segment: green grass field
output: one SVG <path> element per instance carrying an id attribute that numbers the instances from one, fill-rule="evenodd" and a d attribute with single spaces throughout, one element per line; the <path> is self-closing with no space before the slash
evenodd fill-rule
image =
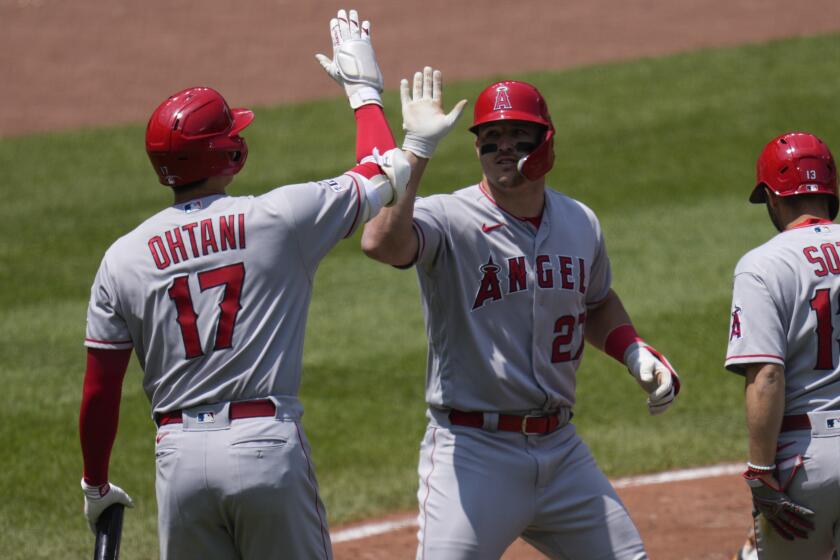
<path id="1" fill-rule="evenodd" d="M 616 476 L 744 459 L 745 442 L 741 380 L 723 370 L 732 270 L 741 254 L 774 234 L 763 208 L 745 202 L 754 180 L 754 160 L 767 139 L 788 129 L 809 129 L 840 153 L 840 33 L 825 36 L 514 77 L 534 82 L 546 95 L 557 129 L 557 164 L 549 176 L 550 185 L 589 204 L 601 218 L 612 260 L 615 284 L 642 335 L 667 354 L 683 376 L 684 391 L 677 405 L 663 417 L 648 417 L 642 393 L 619 364 L 590 349 L 581 368 L 575 422 L 607 475 Z M 6 449 L 1 458 L 0 555 L 3 559 L 89 557 L 92 539 L 83 519 L 77 422 L 85 353 L 82 343 L 89 287 L 102 254 L 111 242 L 172 200 L 168 191 L 157 183 L 143 151 L 143 125 L 0 139 L 0 162 L 5 174 L 0 220 L 0 307 L 0 362 L 4 392 L 0 437 Z M 302 398 L 323 494 L 333 524 L 414 506 L 416 454 L 424 423 L 425 338 L 414 271 L 397 271 L 364 258 L 355 238 L 341 243 L 320 267 L 308 325 Z M 231 194 L 261 193 L 275 186 L 340 174 L 353 160 L 354 122 L 343 98 L 258 110 L 255 124 L 247 130 L 251 160 L 230 189 Z M 111 478 L 132 494 L 139 506 L 126 514 L 123 559 L 157 558 L 154 491 L 153 426 L 134 360 L 124 388 L 119 434 L 111 462 Z M 466 117 L 440 148 L 427 173 L 423 192 L 446 192 L 477 181 L 479 174 Z M 462 96 L 472 100 L 489 80 L 446 84 L 447 108 Z M 386 109 L 397 131 L 400 123 L 397 94 L 386 94 Z"/>

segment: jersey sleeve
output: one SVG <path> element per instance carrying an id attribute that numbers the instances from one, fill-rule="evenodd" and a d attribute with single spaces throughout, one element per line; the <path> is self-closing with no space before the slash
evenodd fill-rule
<path id="1" fill-rule="evenodd" d="M 415 203 L 412 225 L 418 240 L 418 251 L 414 264 L 425 269 L 433 268 L 445 246 L 445 215 L 442 206 L 436 197 L 418 198 Z"/>
<path id="2" fill-rule="evenodd" d="M 777 305 L 764 282 L 759 276 L 749 272 L 737 273 L 734 280 L 733 298 L 729 326 L 729 337 L 725 367 L 734 373 L 745 374 L 745 364 L 758 363 L 772 363 L 784 365 L 787 338 Z"/>
<path id="3" fill-rule="evenodd" d="M 92 286 L 90 299 L 88 307 L 85 346 L 92 348 L 115 350 L 122 349 L 131 349 L 133 345 L 128 327 L 119 310 L 119 302 L 116 288 L 109 270 L 108 255 L 106 254 L 101 263 Z"/>
<path id="4" fill-rule="evenodd" d="M 591 306 L 596 305 L 604 300 L 609 294 L 611 287 L 611 267 L 609 258 L 603 233 L 597 220 L 593 213 L 592 218 L 594 222 L 596 242 L 596 247 L 592 264 L 588 272 L 590 277 L 586 293 L 586 302 L 587 306 Z"/>
<path id="5" fill-rule="evenodd" d="M 314 270 L 318 264 L 339 241 L 353 234 L 361 222 L 367 202 L 364 183 L 367 179 L 355 173 L 349 172 L 338 177 L 310 183 L 291 185 L 279 188 L 263 196 L 271 199 L 278 207 L 278 211 L 286 215 L 294 226 L 294 233 L 308 270 Z"/>

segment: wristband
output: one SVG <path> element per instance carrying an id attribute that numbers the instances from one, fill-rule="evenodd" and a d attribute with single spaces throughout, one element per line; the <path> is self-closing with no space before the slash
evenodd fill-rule
<path id="1" fill-rule="evenodd" d="M 437 144 L 437 140 L 435 139 L 427 138 L 420 135 L 407 132 L 404 138 L 402 149 L 405 151 L 409 151 L 419 158 L 430 159 L 435 151 Z"/>
<path id="2" fill-rule="evenodd" d="M 368 104 L 374 104 L 382 106 L 382 102 L 380 94 L 378 90 L 369 86 L 348 83 L 346 87 L 346 92 L 351 108 L 356 109 Z"/>
<path id="3" fill-rule="evenodd" d="M 768 465 L 757 465 L 747 461 L 747 468 L 749 472 L 760 474 L 773 473 L 776 469 L 776 464 Z"/>
<path id="4" fill-rule="evenodd" d="M 81 481 L 81 486 L 85 495 L 90 499 L 97 500 L 95 499 L 100 499 L 106 495 L 110 490 L 110 484 L 107 482 L 100 485 L 94 485 L 88 484 L 86 480 L 83 477 Z"/>
<path id="5" fill-rule="evenodd" d="M 620 363 L 624 364 L 624 356 L 628 347 L 633 344 L 642 340 L 638 335 L 632 324 L 627 323 L 619 326 L 610 331 L 605 340 L 604 351 Z"/>

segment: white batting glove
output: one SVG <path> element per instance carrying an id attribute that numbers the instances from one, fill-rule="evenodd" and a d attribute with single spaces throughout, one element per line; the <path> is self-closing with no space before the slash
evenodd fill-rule
<path id="1" fill-rule="evenodd" d="M 669 408 L 676 398 L 680 389 L 680 379 L 666 358 L 660 353 L 645 343 L 640 341 L 631 345 L 625 350 L 624 361 L 630 372 L 642 388 L 648 395 L 647 404 L 651 415 L 659 415 Z"/>
<path id="2" fill-rule="evenodd" d="M 376 61 L 370 38 L 370 22 L 364 21 L 360 24 L 357 12 L 351 9 L 348 15 L 342 8 L 330 22 L 330 32 L 333 48 L 333 60 L 319 53 L 316 58 L 328 75 L 344 88 L 352 109 L 356 109 L 367 104 L 376 104 L 382 107 L 381 94 L 383 87 L 383 78 Z"/>
<path id="3" fill-rule="evenodd" d="M 95 535 L 96 531 L 96 522 L 104 510 L 111 505 L 115 503 L 120 503 L 130 508 L 134 507 L 133 499 L 126 492 L 116 485 L 109 483 L 97 486 L 93 485 L 88 485 L 82 478 L 81 485 L 84 495 L 84 512 L 91 530 Z"/>
<path id="4" fill-rule="evenodd" d="M 420 72 L 415 72 L 411 91 L 407 79 L 401 80 L 401 95 L 403 122 L 403 128 L 406 134 L 403 143 L 403 150 L 409 151 L 421 158 L 430 158 L 434 152 L 439 141 L 449 132 L 460 117 L 467 102 L 465 99 L 458 102 L 448 114 L 444 113 L 442 106 L 442 73 L 427 66 Z"/>
<path id="5" fill-rule="evenodd" d="M 387 207 L 394 206 L 404 193 L 411 174 L 411 166 L 404 152 L 396 147 L 381 154 L 377 148 L 373 148 L 373 154 L 362 159 L 361 163 L 373 162 L 379 166 L 383 173 L 375 176 L 369 180 L 376 194 L 375 198 L 379 201 L 381 206 Z M 370 216 L 372 218 L 375 213 Z"/>

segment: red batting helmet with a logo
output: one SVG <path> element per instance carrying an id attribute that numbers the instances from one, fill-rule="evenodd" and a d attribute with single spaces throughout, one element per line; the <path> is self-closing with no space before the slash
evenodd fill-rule
<path id="1" fill-rule="evenodd" d="M 476 134 L 480 125 L 493 122 L 509 120 L 532 122 L 544 126 L 546 130 L 545 135 L 540 145 L 517 163 L 521 174 L 532 181 L 543 176 L 552 168 L 554 160 L 553 139 L 555 131 L 545 100 L 536 87 L 528 83 L 517 81 L 503 81 L 492 84 L 480 93 L 474 106 L 474 121 L 470 130 Z"/>
<path id="2" fill-rule="evenodd" d="M 749 201 L 755 203 L 763 203 L 766 199 L 765 187 L 770 189 L 775 195 L 782 197 L 810 194 L 830 194 L 830 216 L 833 221 L 838 212 L 838 186 L 835 162 L 829 149 L 823 141 L 812 134 L 801 132 L 791 132 L 776 137 L 765 146 L 757 161 L 757 183 L 752 192 Z"/>
<path id="3" fill-rule="evenodd" d="M 247 143 L 238 134 L 253 121 L 254 113 L 246 109 L 230 109 L 223 97 L 216 91 L 207 87 L 193 87 L 174 94 L 155 109 L 148 123 L 146 133 L 146 150 L 161 183 L 173 187 L 187 184 L 210 177 L 224 175 L 235 175 L 243 168 L 248 153 Z"/>

